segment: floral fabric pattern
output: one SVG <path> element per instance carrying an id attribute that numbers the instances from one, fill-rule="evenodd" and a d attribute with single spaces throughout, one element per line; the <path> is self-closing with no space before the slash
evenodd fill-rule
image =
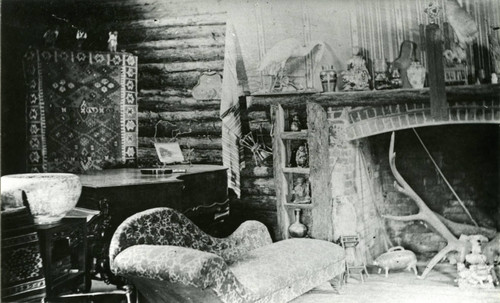
<path id="1" fill-rule="evenodd" d="M 216 238 L 209 235 L 204 232 L 185 216 L 170 208 L 154 208 L 136 214 L 123 221 L 115 232 L 111 241 L 110 248 L 110 254 L 111 268 L 114 272 L 114 259 L 119 252 L 131 246 L 144 244 L 155 245 L 170 245 L 190 248 L 217 254 L 221 257 L 229 264 L 233 262 L 243 253 L 273 243 L 265 225 L 257 221 L 245 221 L 233 234 L 226 238 Z"/>
<path id="2" fill-rule="evenodd" d="M 149 245 L 136 245 L 126 249 L 117 256 L 114 261 L 116 270 L 116 274 L 131 278 L 140 277 L 178 283 L 203 289 L 210 288 L 221 298 L 223 302 L 248 302 L 254 300 L 247 291 L 228 269 L 226 262 L 220 257 L 214 254 L 188 248 L 164 245 L 165 246 Z"/>
<path id="3" fill-rule="evenodd" d="M 261 302 L 286 302 L 343 273 L 345 266 L 343 249 L 337 245 L 326 241 L 307 239 L 291 239 L 273 243 L 265 226 L 258 221 L 246 221 L 228 238 L 215 238 L 205 233 L 183 215 L 169 208 L 155 208 L 131 216 L 118 227 L 112 239 L 109 252 L 112 271 L 116 274 L 141 282 L 139 290 L 146 292 L 154 291 L 154 281 L 164 281 L 165 287 L 159 286 L 162 291 L 167 291 L 176 285 L 181 285 L 195 289 L 208 290 L 222 302 L 228 303 Z"/>

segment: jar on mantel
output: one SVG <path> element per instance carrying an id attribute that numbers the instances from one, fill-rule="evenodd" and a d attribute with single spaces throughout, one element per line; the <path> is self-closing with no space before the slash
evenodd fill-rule
<path id="1" fill-rule="evenodd" d="M 407 70 L 407 76 L 408 80 L 413 88 L 423 88 L 424 86 L 426 74 L 426 70 L 424 66 L 417 61 L 413 61 L 410 66 Z"/>
<path id="2" fill-rule="evenodd" d="M 335 91 L 337 80 L 337 72 L 333 69 L 333 65 L 329 67 L 331 68 L 329 70 L 328 67 L 322 66 L 322 70 L 320 73 L 320 77 L 322 85 L 323 91 L 324 92 L 331 92 Z"/>

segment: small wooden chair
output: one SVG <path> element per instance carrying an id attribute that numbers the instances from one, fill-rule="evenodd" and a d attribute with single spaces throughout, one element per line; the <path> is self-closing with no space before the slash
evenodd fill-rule
<path id="1" fill-rule="evenodd" d="M 349 236 L 340 236 L 340 243 L 346 252 L 346 271 L 344 276 L 346 284 L 351 274 L 351 270 L 353 270 L 357 273 L 359 273 L 361 281 L 364 283 L 363 270 L 367 277 L 369 277 L 365 262 L 363 260 L 362 265 L 356 265 L 357 256 L 357 252 L 356 248 L 358 244 L 360 239 L 359 235 L 353 235 Z"/>

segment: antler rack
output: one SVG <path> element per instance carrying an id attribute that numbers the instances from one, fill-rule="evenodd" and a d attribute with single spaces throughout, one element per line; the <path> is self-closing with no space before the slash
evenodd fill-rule
<path id="1" fill-rule="evenodd" d="M 438 217 L 426 204 L 415 191 L 411 188 L 398 171 L 395 164 L 396 154 L 394 150 L 395 133 L 393 132 L 391 136 L 389 155 L 390 168 L 396 180 L 394 183 L 396 189 L 403 194 L 413 199 L 417 205 L 419 209 L 418 213 L 406 216 L 402 216 L 382 215 L 386 218 L 401 221 L 421 220 L 426 222 L 447 241 L 447 245 L 432 258 L 426 266 L 424 271 L 419 278 L 424 279 L 434 266 L 450 252 L 458 252 L 459 256 L 459 262 L 463 262 L 463 261 L 468 250 L 468 243 L 464 241 L 460 241 L 447 227 Z"/>

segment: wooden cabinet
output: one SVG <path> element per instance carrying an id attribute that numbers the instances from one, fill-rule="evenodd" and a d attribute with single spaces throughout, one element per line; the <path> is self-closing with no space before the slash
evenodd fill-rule
<path id="1" fill-rule="evenodd" d="M 88 291 L 90 287 L 90 281 L 87 273 L 87 227 L 85 218 L 64 218 L 58 223 L 46 225 L 34 225 L 38 234 L 44 271 L 46 287 L 46 294 L 47 298 L 56 297 L 62 293 Z"/>
<path id="2" fill-rule="evenodd" d="M 308 230 L 307 236 L 331 241 L 333 232 L 331 217 L 332 213 L 330 179 L 330 169 L 328 153 L 328 130 L 326 113 L 321 106 L 314 103 L 303 103 L 302 113 L 307 106 L 306 114 L 307 123 L 303 123 L 301 131 L 291 131 L 291 113 L 284 103 L 272 105 L 272 114 L 274 127 L 273 140 L 274 172 L 277 200 L 277 211 L 279 230 L 278 234 L 280 239 L 286 239 L 290 237 L 288 228 L 296 220 L 295 210 L 300 209 L 300 221 L 307 226 Z M 299 191 L 304 190 L 304 186 L 297 183 L 306 184 L 310 202 L 302 198 L 297 198 Z M 307 158 L 303 160 L 304 149 Z"/>
<path id="3" fill-rule="evenodd" d="M 26 208 L 22 208 L 6 210 L 1 212 L 1 283 L 2 287 L 1 292 L 1 302 L 30 302 L 34 301 L 39 302 L 45 295 L 45 282 L 43 266 L 38 235 L 34 226 L 33 219 Z"/>

